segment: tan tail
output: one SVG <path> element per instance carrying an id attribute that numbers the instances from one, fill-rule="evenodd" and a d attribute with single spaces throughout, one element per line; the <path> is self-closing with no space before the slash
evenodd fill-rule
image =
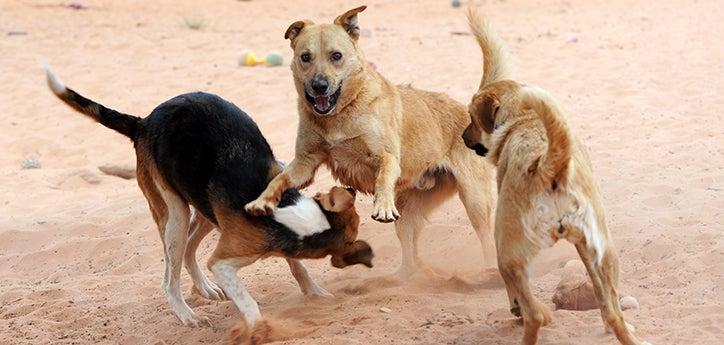
<path id="1" fill-rule="evenodd" d="M 557 184 L 563 186 L 566 184 L 568 170 L 572 154 L 573 139 L 566 123 L 563 117 L 562 112 L 557 103 L 546 91 L 536 87 L 526 86 L 521 91 L 521 99 L 522 107 L 532 109 L 537 113 L 545 128 L 548 140 L 548 148 L 546 154 L 540 162 L 538 169 L 542 177 L 547 181 L 555 182 L 554 186 Z"/>
<path id="2" fill-rule="evenodd" d="M 485 86 L 496 81 L 508 79 L 508 53 L 504 42 L 492 28 L 490 24 L 473 8 L 469 8 L 467 17 L 470 29 L 482 51 L 483 57 L 483 74 L 479 88 L 481 89 Z"/>

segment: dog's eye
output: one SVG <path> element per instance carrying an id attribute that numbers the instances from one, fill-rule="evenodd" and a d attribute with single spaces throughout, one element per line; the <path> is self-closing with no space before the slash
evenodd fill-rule
<path id="1" fill-rule="evenodd" d="M 311 59 L 311 54 L 307 52 L 303 53 L 300 56 L 301 61 L 307 63 L 305 62 L 309 62 Z"/>
<path id="2" fill-rule="evenodd" d="M 342 59 L 342 53 L 338 52 L 333 52 L 331 55 L 331 60 L 334 61 L 338 61 Z"/>

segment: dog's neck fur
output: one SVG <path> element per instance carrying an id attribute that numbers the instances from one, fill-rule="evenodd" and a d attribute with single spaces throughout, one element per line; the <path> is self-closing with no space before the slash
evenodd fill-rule
<path id="1" fill-rule="evenodd" d="M 494 165 L 498 166 L 501 160 L 501 156 L 504 148 L 508 140 L 515 130 L 525 123 L 536 119 L 533 115 L 523 116 L 508 120 L 500 123 L 496 123 L 493 133 L 491 135 L 491 147 L 490 149 L 491 153 L 489 158 Z"/>

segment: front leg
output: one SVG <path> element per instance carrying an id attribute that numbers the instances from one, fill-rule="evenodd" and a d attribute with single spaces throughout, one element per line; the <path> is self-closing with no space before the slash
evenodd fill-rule
<path id="1" fill-rule="evenodd" d="M 314 154 L 305 153 L 297 156 L 281 173 L 274 177 L 259 197 L 255 200 L 245 205 L 245 210 L 250 214 L 256 216 L 271 215 L 277 206 L 281 198 L 282 193 L 290 188 L 300 188 L 306 186 L 311 182 L 318 167 L 320 166 L 324 156 L 318 153 Z"/>
<path id="2" fill-rule="evenodd" d="M 374 211 L 372 218 L 380 222 L 392 222 L 398 219 L 400 215 L 395 205 L 395 186 L 401 173 L 400 165 L 398 157 L 388 152 L 383 152 L 379 169 L 376 179 L 374 203 Z"/>

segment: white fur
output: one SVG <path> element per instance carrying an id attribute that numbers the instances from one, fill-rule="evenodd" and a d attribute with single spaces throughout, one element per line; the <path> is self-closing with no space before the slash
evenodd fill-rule
<path id="1" fill-rule="evenodd" d="M 523 218 L 523 223 L 527 239 L 542 248 L 553 245 L 557 237 L 556 232 L 560 224 L 569 225 L 575 230 L 580 229 L 583 233 L 588 247 L 596 251 L 596 264 L 600 265 L 603 258 L 605 244 L 598 225 L 598 220 L 591 204 L 584 198 L 569 191 L 552 194 L 545 193 L 537 197 L 534 201 L 535 209 Z"/>
<path id="2" fill-rule="evenodd" d="M 237 276 L 237 271 L 242 267 L 247 266 L 256 261 L 259 257 L 242 257 L 244 258 L 223 259 L 214 263 L 211 269 L 217 282 L 221 287 L 228 298 L 232 300 L 242 314 L 248 326 L 252 327 L 256 321 L 261 319 L 261 315 L 259 307 L 257 303 L 244 287 Z"/>
<path id="3" fill-rule="evenodd" d="M 47 84 L 54 94 L 59 95 L 63 95 L 66 91 L 66 87 L 60 78 L 56 75 L 52 69 L 48 64 L 44 64 L 43 67 L 45 69 L 46 73 Z"/>
<path id="4" fill-rule="evenodd" d="M 176 194 L 167 190 L 157 182 L 156 186 L 167 208 L 168 215 L 163 235 L 165 260 L 166 264 L 164 279 L 162 286 L 165 292 L 166 297 L 175 315 L 181 320 L 184 325 L 195 326 L 202 324 L 210 324 L 209 318 L 197 315 L 188 305 L 181 294 L 180 279 L 181 269 L 186 248 L 190 217 L 190 211 L 188 205 Z"/>
<path id="5" fill-rule="evenodd" d="M 273 214 L 274 219 L 278 222 L 286 226 L 296 233 L 301 240 L 301 238 L 322 232 L 325 230 L 330 229 L 330 225 L 326 217 L 317 203 L 312 199 L 303 195 L 296 204 L 281 208 L 276 208 Z"/>

